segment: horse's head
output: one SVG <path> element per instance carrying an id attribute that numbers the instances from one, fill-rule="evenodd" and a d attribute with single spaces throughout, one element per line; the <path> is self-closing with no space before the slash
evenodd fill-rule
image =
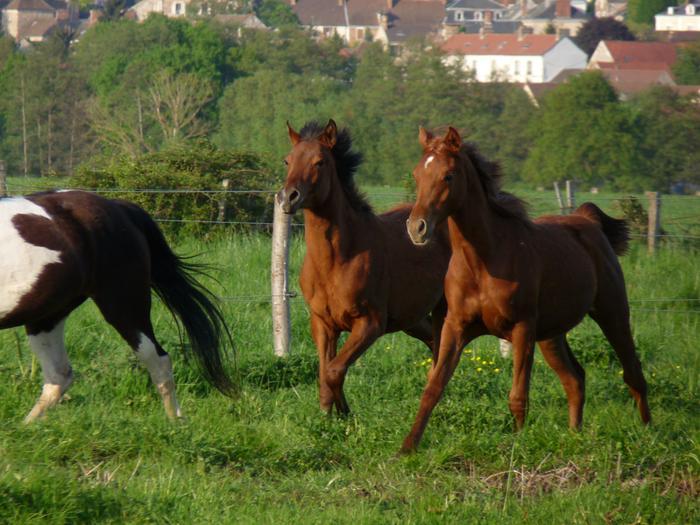
<path id="1" fill-rule="evenodd" d="M 308 208 L 325 201 L 331 189 L 334 158 L 331 150 L 335 146 L 337 137 L 337 126 L 331 118 L 321 134 L 312 138 L 304 138 L 288 124 L 288 134 L 293 147 L 284 160 L 287 170 L 287 176 L 284 186 L 276 195 L 285 213 L 291 214 L 300 208 Z"/>
<path id="2" fill-rule="evenodd" d="M 419 133 L 419 140 L 425 153 L 412 173 L 417 185 L 417 198 L 407 222 L 407 229 L 412 242 L 418 246 L 428 243 L 436 226 L 448 217 L 462 201 L 466 191 L 467 180 L 464 174 L 464 159 L 460 152 L 462 140 L 459 134 L 454 128 L 450 127 L 444 137 L 436 137 L 421 127 Z"/>

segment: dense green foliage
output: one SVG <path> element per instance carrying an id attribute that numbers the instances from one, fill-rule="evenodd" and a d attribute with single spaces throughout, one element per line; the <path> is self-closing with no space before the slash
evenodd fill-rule
<path id="1" fill-rule="evenodd" d="M 165 221 L 162 227 L 169 231 L 209 231 L 216 227 L 209 223 L 215 221 L 226 221 L 238 223 L 270 222 L 272 210 L 270 193 L 259 193 L 260 190 L 274 190 L 280 177 L 265 160 L 253 154 L 221 150 L 209 143 L 197 142 L 173 145 L 165 149 L 133 159 L 126 157 L 102 157 L 82 166 L 71 180 L 71 187 L 107 191 L 109 196 L 127 199 L 142 206 L 154 217 Z M 237 193 L 221 194 L 224 179 L 228 181 L 228 188 L 235 189 Z M 183 218 L 201 223 L 178 223 Z"/>
<path id="2" fill-rule="evenodd" d="M 677 61 L 673 66 L 673 73 L 675 78 L 679 84 L 696 85 L 700 85 L 700 42 L 693 42 L 678 49 L 678 57 Z"/>
<path id="3" fill-rule="evenodd" d="M 629 0 L 627 15 L 628 20 L 636 24 L 649 25 L 654 26 L 654 16 L 664 11 L 669 6 L 673 6 L 677 5 L 676 0 Z"/>
<path id="4" fill-rule="evenodd" d="M 376 43 L 348 52 L 339 38 L 317 41 L 296 26 L 280 22 L 276 31 L 244 31 L 205 19 L 185 20 L 153 16 L 141 24 L 127 20 L 99 23 L 69 48 L 61 35 L 20 54 L 5 39 L 0 42 L 0 153 L 11 174 L 72 174 L 93 156 L 109 155 L 134 159 L 183 142 L 206 139 L 226 149 L 251 151 L 281 159 L 287 151 L 286 121 L 298 128 L 311 118 L 324 121 L 331 117 L 352 131 L 356 147 L 366 158 L 358 176 L 364 183 L 399 184 L 406 180 L 421 152 L 416 139 L 418 125 L 440 130 L 451 124 L 489 156 L 502 162 L 507 179 L 545 184 L 575 176 L 581 185 L 605 185 L 610 188 L 667 190 L 673 182 L 698 182 L 698 172 L 688 168 L 696 161 L 679 139 L 661 140 L 661 131 L 691 133 L 700 108 L 684 98 L 643 94 L 638 99 L 621 103 L 602 78 L 590 81 L 586 76 L 552 90 L 538 108 L 516 84 L 474 82 L 469 73 L 445 64 L 439 52 L 415 41 L 398 62 Z M 700 66 L 689 49 L 678 64 L 683 78 L 692 79 Z M 257 3 L 257 9 L 283 10 L 277 1 Z"/>
<path id="5" fill-rule="evenodd" d="M 635 40 L 634 34 L 629 30 L 625 24 L 611 17 L 605 18 L 596 18 L 594 17 L 585 22 L 579 30 L 574 39 L 578 47 L 585 52 L 590 57 L 593 53 L 601 40 L 613 40 L 630 41 Z"/>
<path id="6" fill-rule="evenodd" d="M 588 321 L 571 335 L 572 348 L 585 368 L 587 382 L 584 426 L 580 434 L 566 430 L 566 401 L 559 381 L 537 353 L 528 423 L 524 431 L 514 435 L 506 402 L 511 379 L 511 360 L 499 357 L 496 339 L 484 337 L 470 345 L 429 424 L 419 452 L 410 458 L 394 457 L 415 413 L 427 373 L 427 352 L 421 343 L 399 334 L 384 336 L 352 367 L 345 388 L 354 414 L 349 419 L 326 418 L 317 410 L 316 353 L 309 334 L 308 316 L 302 300 L 292 302 L 293 356 L 286 362 L 272 357 L 269 294 L 269 239 L 263 236 L 236 236 L 211 243 L 193 239 L 175 246 L 180 253 L 200 253 L 221 269 L 216 275 L 222 285 L 208 281 L 218 295 L 241 298 L 224 303 L 226 317 L 234 334 L 242 392 L 232 401 L 205 386 L 177 350 L 178 340 L 167 313 L 159 305 L 154 316 L 158 338 L 175 359 L 176 380 L 186 420 L 174 425 L 167 422 L 156 391 L 126 344 L 105 324 L 92 304 L 84 305 L 67 323 L 67 343 L 76 375 L 69 398 L 34 426 L 20 423 L 39 393 L 41 373 L 33 370 L 24 334 L 10 330 L 0 332 L 0 522 L 12 523 L 403 523 L 595 524 L 612 523 L 697 523 L 700 517 L 697 501 L 700 484 L 698 398 L 698 311 L 692 302 L 659 302 L 667 297 L 700 298 L 697 252 L 667 247 L 653 259 L 637 248 L 622 259 L 631 296 L 633 329 L 649 385 L 654 424 L 643 429 L 620 374 L 620 366 L 597 328 Z M 292 244 L 292 283 L 296 283 L 304 243 L 298 236 Z"/>

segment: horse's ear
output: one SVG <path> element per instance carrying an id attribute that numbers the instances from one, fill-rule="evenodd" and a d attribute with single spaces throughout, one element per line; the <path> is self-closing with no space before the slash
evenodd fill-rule
<path id="1" fill-rule="evenodd" d="M 431 133 L 421 126 L 419 126 L 419 134 L 418 139 L 420 143 L 424 150 L 428 149 L 430 143 L 434 137 L 432 133 Z"/>
<path id="2" fill-rule="evenodd" d="M 444 144 L 452 151 L 459 151 L 462 145 L 462 140 L 457 130 L 450 126 L 443 140 Z"/>
<path id="3" fill-rule="evenodd" d="M 295 131 L 291 126 L 288 120 L 287 122 L 288 134 L 291 142 L 293 146 L 300 142 L 301 138 L 300 134 Z"/>
<path id="4" fill-rule="evenodd" d="M 327 124 L 321 137 L 322 141 L 327 147 L 332 149 L 335 145 L 337 140 L 337 126 L 333 119 L 329 119 Z"/>

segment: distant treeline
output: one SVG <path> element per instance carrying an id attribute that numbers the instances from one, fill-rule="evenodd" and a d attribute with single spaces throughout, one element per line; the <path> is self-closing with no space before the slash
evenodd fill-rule
<path id="1" fill-rule="evenodd" d="M 508 180 L 545 186 L 555 180 L 575 179 L 582 185 L 603 185 L 614 190 L 667 189 L 675 181 L 700 182 L 700 106 L 690 98 L 679 97 L 671 89 L 655 88 L 623 103 L 599 73 L 585 73 L 554 89 L 535 105 L 519 86 L 505 83 L 475 83 L 468 72 L 444 65 L 440 52 L 416 41 L 398 63 L 377 44 L 369 44 L 355 53 L 346 53 L 339 38 L 317 42 L 301 29 L 290 27 L 274 31 L 244 31 L 207 21 L 192 22 L 152 16 L 143 24 L 122 20 L 97 24 L 72 45 L 70 35 L 60 34 L 28 51 L 18 51 L 9 38 L 0 39 L 0 153 L 11 174 L 73 175 L 81 164 L 103 158 L 134 158 L 185 142 L 209 142 L 221 149 L 252 152 L 280 162 L 289 148 L 285 121 L 298 128 L 311 119 L 325 121 L 330 117 L 350 129 L 365 160 L 360 174 L 364 183 L 403 184 L 419 157 L 418 125 L 438 130 L 452 124 L 489 157 L 500 160 Z"/>

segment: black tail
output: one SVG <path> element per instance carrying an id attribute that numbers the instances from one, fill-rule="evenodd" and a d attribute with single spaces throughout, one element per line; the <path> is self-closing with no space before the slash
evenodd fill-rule
<path id="1" fill-rule="evenodd" d="M 233 349 L 232 339 L 222 314 L 211 292 L 196 280 L 194 275 L 202 275 L 204 268 L 200 265 L 187 262 L 172 251 L 157 225 L 149 215 L 139 207 L 130 203 L 124 202 L 130 217 L 146 236 L 151 254 L 151 285 L 156 293 L 184 328 L 192 350 L 201 371 L 205 379 L 225 395 L 230 395 L 235 391 L 233 383 L 226 370 L 226 365 L 222 350 L 228 342 Z"/>
<path id="2" fill-rule="evenodd" d="M 599 207 L 592 203 L 586 202 L 576 209 L 574 213 L 580 215 L 584 216 L 600 224 L 602 230 L 617 255 L 622 255 L 627 252 L 629 241 L 629 228 L 625 220 L 612 218 L 603 212 Z"/>

